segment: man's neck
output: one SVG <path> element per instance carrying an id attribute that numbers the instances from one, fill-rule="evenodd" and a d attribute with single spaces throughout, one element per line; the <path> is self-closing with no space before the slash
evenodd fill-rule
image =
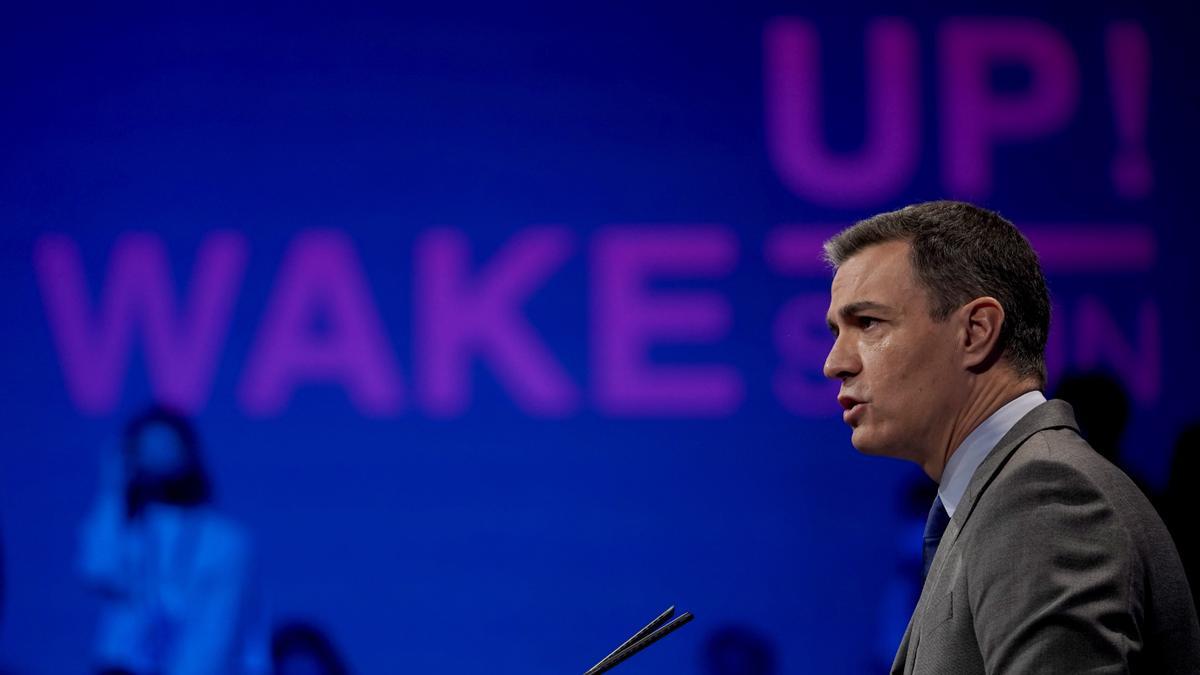
<path id="1" fill-rule="evenodd" d="M 972 431 L 978 427 L 999 409 L 1023 394 L 1039 388 L 1037 384 L 1027 379 L 1019 379 L 1014 376 L 1003 377 L 981 377 L 977 379 L 964 405 L 960 408 L 942 442 L 928 457 L 922 468 L 935 482 L 940 482 L 943 472 L 950 458 Z"/>

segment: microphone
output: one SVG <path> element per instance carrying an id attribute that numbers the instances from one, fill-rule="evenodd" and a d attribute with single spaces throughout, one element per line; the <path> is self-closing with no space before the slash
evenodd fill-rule
<path id="1" fill-rule="evenodd" d="M 671 606 L 648 624 L 624 642 L 603 659 L 586 671 L 583 675 L 599 675 L 608 671 L 692 620 L 695 616 L 690 612 L 685 612 L 673 620 L 667 621 L 674 615 L 675 607 Z"/>

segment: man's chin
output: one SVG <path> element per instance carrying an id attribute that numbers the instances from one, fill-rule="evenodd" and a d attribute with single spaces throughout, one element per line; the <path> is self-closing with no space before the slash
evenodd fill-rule
<path id="1" fill-rule="evenodd" d="M 890 456 L 893 454 L 888 451 L 887 446 L 879 442 L 879 439 L 873 438 L 869 431 L 861 425 L 853 430 L 851 437 L 851 444 L 862 454 L 874 456 Z"/>
<path id="2" fill-rule="evenodd" d="M 851 438 L 851 443 L 860 454 L 904 460 L 920 462 L 912 453 L 904 451 L 905 446 L 896 442 L 894 438 L 889 440 L 877 434 L 870 434 L 866 428 L 860 426 L 854 429 Z"/>

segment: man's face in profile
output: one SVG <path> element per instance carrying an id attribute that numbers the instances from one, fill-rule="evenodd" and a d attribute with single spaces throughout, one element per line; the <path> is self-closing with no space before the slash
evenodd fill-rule
<path id="1" fill-rule="evenodd" d="M 852 444 L 861 452 L 909 459 L 922 464 L 931 453 L 940 452 L 948 441 L 949 429 L 966 393 L 961 347 L 954 313 L 948 321 L 936 322 L 931 318 L 927 291 L 919 284 L 911 268 L 908 243 L 899 241 L 870 246 L 853 255 L 840 266 L 831 285 L 831 305 L 826 319 L 836 338 L 824 365 L 825 376 L 842 381 L 838 400 L 844 409 L 843 418 L 852 429 Z"/>

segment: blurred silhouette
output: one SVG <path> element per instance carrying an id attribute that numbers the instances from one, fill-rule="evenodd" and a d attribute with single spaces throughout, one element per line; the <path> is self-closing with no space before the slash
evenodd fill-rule
<path id="1" fill-rule="evenodd" d="M 1070 374 L 1062 379 L 1054 396 L 1071 404 L 1082 434 L 1095 450 L 1115 465 L 1120 465 L 1121 440 L 1130 417 L 1130 399 L 1120 381 L 1105 372 Z"/>
<path id="2" fill-rule="evenodd" d="M 920 594 L 923 583 L 923 537 L 929 506 L 936 499 L 938 486 L 918 469 L 901 489 L 897 514 L 900 521 L 893 544 L 893 568 L 878 599 L 876 633 L 865 670 L 869 672 L 887 672 L 890 668 Z"/>
<path id="3" fill-rule="evenodd" d="M 1200 609 L 1198 588 L 1200 584 L 1200 547 L 1191 511 L 1194 506 L 1196 490 L 1200 480 L 1200 423 L 1195 423 L 1186 427 L 1179 436 L 1174 446 L 1169 476 L 1166 488 L 1159 501 L 1160 511 L 1177 547 L 1187 575 L 1193 599 Z"/>
<path id="4" fill-rule="evenodd" d="M 282 625 L 276 629 L 272 637 L 271 648 L 274 675 L 345 675 L 348 671 L 334 646 L 327 636 L 316 626 L 302 622 L 293 622 Z"/>
<path id="5" fill-rule="evenodd" d="M 249 605 L 250 543 L 242 528 L 212 509 L 210 481 L 202 463 L 198 436 L 188 420 L 167 408 L 153 407 L 127 423 L 121 446 L 103 453 L 99 496 L 81 528 L 81 573 L 103 598 L 93 658 L 98 672 L 167 675 L 225 675 L 262 672 L 265 664 L 265 641 L 252 639 Z"/>
<path id="6" fill-rule="evenodd" d="M 727 626 L 718 629 L 709 635 L 704 646 L 704 666 L 706 675 L 774 675 L 776 668 L 774 649 L 769 640 L 745 626 Z"/>
<path id="7" fill-rule="evenodd" d="M 1071 404 L 1082 435 L 1097 452 L 1124 471 L 1152 502 L 1156 496 L 1143 480 L 1129 470 L 1121 459 L 1121 444 L 1131 413 L 1130 398 L 1123 384 L 1113 375 L 1102 372 L 1068 374 L 1062 379 L 1054 396 Z"/>

